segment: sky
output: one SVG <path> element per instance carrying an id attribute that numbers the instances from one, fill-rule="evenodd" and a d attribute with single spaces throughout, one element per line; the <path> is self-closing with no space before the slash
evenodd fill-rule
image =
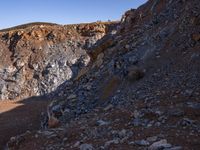
<path id="1" fill-rule="evenodd" d="M 120 19 L 124 12 L 132 8 L 136 8 L 146 2 L 148 0 L 1 0 L 0 3 L 1 6 L 0 11 L 0 29 L 6 28 L 22 24 L 33 22 L 48 22 L 62 24 L 70 24 L 79 23 L 94 22 L 98 20 L 104 21 L 111 20 L 120 20 Z"/>

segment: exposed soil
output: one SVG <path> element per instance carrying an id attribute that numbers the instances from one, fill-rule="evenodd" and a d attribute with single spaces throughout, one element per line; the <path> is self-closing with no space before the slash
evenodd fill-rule
<path id="1" fill-rule="evenodd" d="M 23 100 L 13 101 L 1 101 L 0 104 L 0 126 L 1 124 L 0 133 L 0 149 L 4 148 L 3 147 L 10 138 L 10 137 L 15 136 L 19 134 L 21 134 L 28 130 L 32 131 L 40 128 L 40 116 L 42 112 L 46 110 L 46 105 L 47 107 L 48 102 L 45 98 L 39 97 L 34 97 Z"/>
<path id="2" fill-rule="evenodd" d="M 177 117 L 171 116 L 167 119 L 168 125 L 164 125 L 164 124 L 160 127 L 149 127 L 133 126 L 132 122 L 135 115 L 131 107 L 126 109 L 118 108 L 114 108 L 110 107 L 105 109 L 97 108 L 95 112 L 83 115 L 78 119 L 72 121 L 64 127 L 62 127 L 55 129 L 50 129 L 47 131 L 27 132 L 18 138 L 19 145 L 15 143 L 15 147 L 10 149 L 17 150 L 33 150 L 38 149 L 40 150 L 48 148 L 57 149 L 58 144 L 56 143 L 61 143 L 61 148 L 66 149 L 70 149 L 75 150 L 79 149 L 80 143 L 91 143 L 97 146 L 98 150 L 100 146 L 110 142 L 108 149 L 112 149 L 113 150 L 117 149 L 130 150 L 130 149 L 137 150 L 143 150 L 144 147 L 140 145 L 134 144 L 133 140 L 134 141 L 156 137 L 157 141 L 165 138 L 169 139 L 167 141 L 174 145 L 180 145 L 184 147 L 184 150 L 198 150 L 199 146 L 200 146 L 198 133 L 190 134 L 189 127 L 184 128 L 180 125 L 172 127 L 168 126 L 180 121 L 182 117 Z M 159 117 L 154 114 L 148 113 L 146 117 L 154 119 Z M 142 103 L 138 102 L 137 104 L 139 109 L 147 107 Z M 194 111 L 192 112 L 186 111 L 186 115 L 188 114 L 192 116 L 197 115 Z M 113 136 L 119 140 L 119 143 L 115 143 L 115 140 L 112 140 Z M 89 137 L 82 141 L 81 138 L 83 135 Z M 106 122 L 105 124 L 98 123 L 99 120 L 102 120 Z M 123 142 L 124 139 L 128 139 L 129 142 Z M 105 138 L 98 138 L 98 136 L 102 136 Z M 168 110 L 163 108 L 163 110 Z M 178 134 L 174 134 L 178 132 Z M 81 142 L 78 144 L 76 143 Z"/>

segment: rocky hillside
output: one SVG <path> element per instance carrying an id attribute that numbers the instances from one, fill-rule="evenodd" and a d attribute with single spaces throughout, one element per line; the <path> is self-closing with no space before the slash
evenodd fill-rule
<path id="1" fill-rule="evenodd" d="M 200 146 L 200 102 L 199 98 L 200 94 L 200 50 L 200 5 L 198 0 L 149 0 L 148 2 L 137 9 L 133 9 L 126 12 L 122 18 L 120 23 L 101 24 L 103 31 L 98 28 L 91 30 L 91 28 L 76 28 L 75 33 L 71 38 L 72 42 L 71 45 L 66 45 L 67 53 L 63 47 L 62 42 L 52 48 L 48 48 L 50 54 L 46 57 L 42 57 L 44 52 L 46 54 L 46 47 L 41 47 L 30 53 L 34 56 L 38 56 L 37 61 L 37 66 L 24 63 L 25 67 L 36 73 L 36 79 L 32 76 L 29 80 L 36 80 L 36 88 L 40 90 L 39 94 L 49 93 L 51 101 L 47 109 L 47 114 L 48 118 L 43 120 L 43 129 L 32 132 L 28 131 L 21 135 L 11 138 L 7 145 L 8 148 L 12 150 L 41 149 L 53 149 L 57 150 L 72 149 L 88 150 L 99 149 L 120 149 L 127 150 L 131 149 L 144 150 L 198 150 Z M 6 49 L 6 45 L 14 45 L 14 50 L 10 47 L 9 53 L 4 56 L 5 60 L 1 64 L 6 61 L 15 62 L 13 65 L 17 68 L 18 61 L 9 58 L 14 58 L 13 51 L 16 54 L 23 51 L 23 41 L 19 50 L 17 46 L 18 42 L 11 43 L 10 34 L 6 35 L 5 32 L 2 37 L 2 49 Z M 68 32 L 64 29 L 59 36 L 52 30 L 45 38 L 51 37 L 50 42 L 55 43 L 58 38 L 61 42 L 63 32 Z M 77 49 L 73 54 L 77 55 L 79 61 L 73 61 L 72 56 L 67 57 L 72 50 L 75 44 Z M 29 85 L 35 86 L 26 79 L 23 87 L 27 90 Z M 78 38 L 86 38 L 85 43 L 77 44 Z M 63 66 L 62 59 L 66 60 L 69 65 Z M 25 52 L 23 56 L 19 55 L 20 60 L 29 54 Z M 14 80 L 10 79 L 6 82 L 5 77 L 2 81 L 8 83 Z M 60 69 L 69 73 L 64 74 L 60 73 Z M 95 38 L 87 33 L 94 33 L 95 30 Z M 43 64 L 47 64 L 44 69 L 40 69 Z M 32 62 L 34 57 L 25 62 Z M 71 71 L 74 66 L 78 71 Z M 13 37 L 20 39 L 18 34 Z M 36 36 L 39 42 L 41 36 Z M 40 26 L 38 31 L 43 32 Z M 29 39 L 26 43 L 32 42 Z M 77 62 L 81 63 L 76 67 Z M 61 27 L 57 27 L 56 32 Z M 33 30 L 35 34 L 40 34 Z M 37 70 L 43 70 L 41 73 Z"/>
<path id="2" fill-rule="evenodd" d="M 3 30 L 0 31 L 0 58 L 1 56 L 0 65 L 0 98 L 1 100 L 22 98 L 39 95 L 46 95 L 56 90 L 56 88 L 67 80 L 76 77 L 80 69 L 88 65 L 90 61 L 90 58 L 88 52 L 90 47 L 105 35 L 109 33 L 116 28 L 117 23 L 102 23 L 97 23 L 74 25 L 69 25 L 63 26 L 54 24 L 42 23 L 33 23 L 19 26 Z"/>

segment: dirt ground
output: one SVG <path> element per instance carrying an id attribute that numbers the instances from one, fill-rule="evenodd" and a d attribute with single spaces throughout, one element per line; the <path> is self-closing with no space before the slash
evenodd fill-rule
<path id="1" fill-rule="evenodd" d="M 21 134 L 28 130 L 32 131 L 40 128 L 40 116 L 42 112 L 46 110 L 46 105 L 47 107 L 48 102 L 45 98 L 39 97 L 32 97 L 27 99 L 22 100 L 10 101 L 1 101 L 0 104 L 0 150 L 1 148 L 2 150 L 6 143 L 10 138 L 10 137 L 15 136 L 19 134 Z"/>

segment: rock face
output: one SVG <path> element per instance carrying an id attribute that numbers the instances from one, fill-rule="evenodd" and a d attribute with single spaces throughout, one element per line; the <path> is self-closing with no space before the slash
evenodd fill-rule
<path id="1" fill-rule="evenodd" d="M 0 63 L 0 99 L 14 99 L 28 97 L 26 96 L 44 95 L 56 90 L 57 87 L 66 81 L 76 77 L 79 71 L 90 63 L 90 57 L 87 52 L 94 43 L 113 30 L 118 23 L 97 23 L 74 25 L 69 25 L 63 26 L 51 24 L 36 23 L 32 24 L 24 25 L 6 30 L 0 31 L 0 54 L 1 58 Z"/>
<path id="2" fill-rule="evenodd" d="M 48 115 L 49 121 L 53 118 L 59 122 L 59 127 L 27 133 L 23 134 L 11 139 L 8 143 L 9 149 L 18 149 L 22 150 L 32 147 L 32 149 L 125 149 L 136 149 L 140 150 L 151 149 L 162 149 L 166 150 L 181 149 L 199 149 L 200 117 L 199 107 L 200 85 L 200 73 L 199 69 L 200 63 L 199 59 L 200 51 L 199 33 L 200 7 L 198 0 L 189 1 L 187 0 L 150 0 L 145 4 L 135 10 L 133 9 L 126 12 L 118 26 L 115 24 L 115 29 L 108 32 L 93 42 L 88 37 L 83 47 L 86 49 L 79 58 L 90 58 L 82 62 L 76 73 L 73 70 L 74 65 L 68 66 L 62 66 L 69 76 L 64 75 L 68 80 L 57 88 L 56 93 L 51 98 L 52 101 L 48 108 Z M 48 86 L 45 90 L 51 87 L 46 81 L 51 81 L 55 79 L 51 74 L 55 74 L 61 78 L 63 77 L 59 71 L 53 69 L 47 65 L 44 72 L 39 74 Z M 79 33 L 80 37 L 93 35 L 94 28 L 85 27 L 75 28 Z M 58 63 L 64 54 L 58 52 L 59 57 L 58 62 L 53 64 L 56 68 L 63 63 Z M 8 86 L 4 87 L 5 84 L 1 84 L 2 91 L 7 91 Z M 6 72 L 12 72 L 15 68 L 9 67 Z M 56 37 L 54 32 L 48 38 Z M 52 53 L 52 59 L 56 59 L 55 53 Z M 19 68 L 25 64 L 18 62 Z M 78 62 L 72 63 L 71 56 L 67 61 L 71 60 L 71 64 L 76 64 Z M 81 32 L 86 29 L 92 32 Z M 5 41 L 1 47 L 6 47 Z M 55 83 L 61 84 L 57 79 Z M 96 30 L 101 33 L 102 29 Z M 69 49 L 74 48 L 72 44 Z M 9 79 L 11 85 L 14 83 Z M 3 36 L 5 40 L 7 36 Z M 52 60 L 48 62 L 52 64 Z"/>

